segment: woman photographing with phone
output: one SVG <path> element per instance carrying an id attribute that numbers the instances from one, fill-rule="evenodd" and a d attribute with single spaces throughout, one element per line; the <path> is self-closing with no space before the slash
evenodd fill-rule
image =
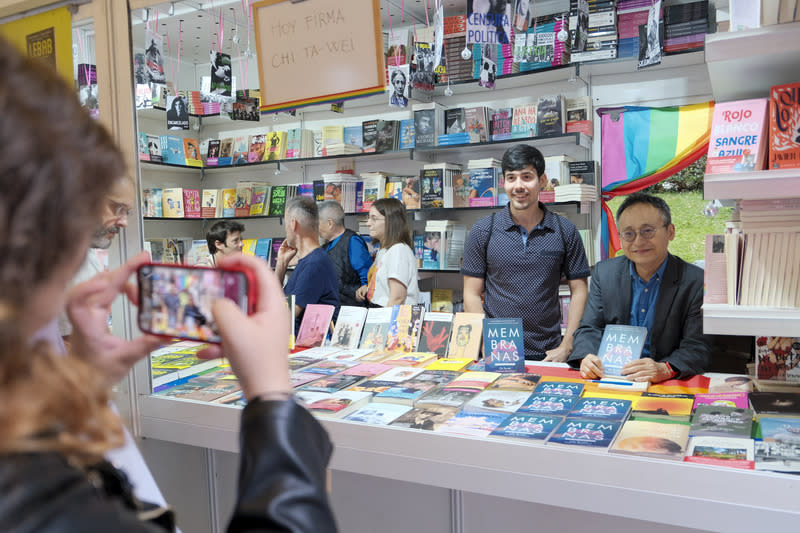
<path id="1" fill-rule="evenodd" d="M 106 453 L 122 444 L 122 423 L 110 406 L 111 387 L 129 372 L 130 367 L 162 342 L 148 334 L 129 341 L 112 336 L 106 324 L 112 302 L 123 293 L 135 301 L 137 292 L 127 283 L 138 267 L 149 260 L 142 252 L 115 271 L 103 273 L 72 289 L 67 297 L 67 285 L 80 267 L 113 183 L 126 172 L 125 160 L 106 130 L 81 108 L 73 91 L 51 67 L 23 57 L 10 45 L 0 38 L 0 66 L 7 74 L 0 82 L 0 142 L 11 149 L 0 163 L 0 225 L 0 385 L 4 394 L 0 407 L 0 522 L 4 531 L 48 533 L 71 531 L 157 532 L 175 530 L 171 511 L 144 504 L 135 497 L 126 476 L 103 458 Z M 287 355 L 289 319 L 280 285 L 264 263 L 246 255 L 223 261 L 225 266 L 251 270 L 257 283 L 258 299 L 254 314 L 247 316 L 227 299 L 216 300 L 212 309 L 223 343 L 208 350 L 205 356 L 214 357 L 225 352 L 249 402 L 241 414 L 241 462 L 237 498 L 228 531 L 333 532 L 336 528 L 325 491 L 326 469 L 332 447 L 325 431 L 310 414 L 291 400 Z M 69 354 L 61 354 L 36 334 L 55 319 L 66 305 L 73 327 Z"/>
<path id="2" fill-rule="evenodd" d="M 375 307 L 387 307 L 399 304 L 419 304 L 418 272 L 417 263 L 408 226 L 406 211 L 403 203 L 394 198 L 377 199 L 370 209 L 367 223 L 371 239 L 380 243 L 380 248 L 368 275 L 369 283 L 356 290 L 356 298 L 359 302 L 365 300 Z"/>

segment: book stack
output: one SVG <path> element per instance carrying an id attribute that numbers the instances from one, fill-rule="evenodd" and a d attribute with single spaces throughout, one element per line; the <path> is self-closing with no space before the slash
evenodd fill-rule
<path id="1" fill-rule="evenodd" d="M 362 148 L 357 145 L 342 143 L 331 143 L 325 147 L 323 152 L 325 156 L 343 155 L 354 154 L 358 154 L 362 153 Z"/>
<path id="2" fill-rule="evenodd" d="M 647 24 L 649 11 L 651 3 L 650 0 L 621 0 L 617 3 L 618 25 L 618 35 L 619 39 L 618 48 L 618 58 L 638 58 L 639 52 L 639 27 Z"/>
<path id="3" fill-rule="evenodd" d="M 323 174 L 322 179 L 324 186 L 324 200 L 334 200 L 340 203 L 346 213 L 359 212 L 362 208 L 361 201 L 363 190 L 363 183 L 360 178 L 351 174 L 335 173 L 333 174 Z"/>
<path id="4" fill-rule="evenodd" d="M 703 49 L 705 38 L 709 25 L 708 1 L 704 0 L 699 0 L 694 2 L 669 5 L 664 6 L 664 20 L 665 30 L 664 53 Z"/>
<path id="5" fill-rule="evenodd" d="M 368 212 L 375 200 L 381 199 L 385 197 L 386 179 L 389 175 L 387 173 L 376 171 L 378 172 L 368 172 L 360 174 L 363 184 L 363 190 L 362 207 L 360 212 Z"/>
<path id="6" fill-rule="evenodd" d="M 286 149 L 286 158 L 308 158 L 314 156 L 314 135 L 313 131 L 303 128 L 292 128 L 287 132 Z"/>
<path id="7" fill-rule="evenodd" d="M 574 184 L 558 185 L 554 187 L 555 194 L 554 201 L 557 202 L 567 202 L 571 201 L 586 202 L 596 201 L 598 197 L 596 185 Z"/>
<path id="8" fill-rule="evenodd" d="M 498 178 L 501 174 L 501 162 L 494 158 L 484 158 L 486 159 L 468 160 L 469 184 L 470 189 L 469 198 L 469 207 L 478 207 L 493 206 L 497 205 L 497 189 L 499 181 Z"/>
<path id="9" fill-rule="evenodd" d="M 605 0 L 588 0 L 589 10 L 588 30 L 586 50 L 581 52 L 575 52 L 571 54 L 571 62 L 575 63 L 595 60 L 612 59 L 617 58 L 618 48 L 617 7 L 616 2 Z M 570 17 L 569 23 L 570 27 L 577 25 L 577 0 L 571 0 L 571 10 L 575 15 Z"/>
<path id="10" fill-rule="evenodd" d="M 462 168 L 460 165 L 452 163 L 431 163 L 423 166 L 420 172 L 421 184 L 421 207 L 426 208 L 453 207 L 453 186 L 456 176 L 461 176 Z"/>
<path id="11" fill-rule="evenodd" d="M 447 237 L 451 232 L 455 222 L 448 220 L 427 220 L 425 227 L 422 267 L 426 269 L 442 269 L 446 267 L 447 262 L 446 258 L 447 242 Z"/>
<path id="12" fill-rule="evenodd" d="M 471 59 L 465 60 L 461 57 L 461 53 L 466 46 L 466 15 L 458 15 L 456 16 L 449 16 L 444 18 L 444 36 L 443 40 L 444 52 L 444 62 L 446 66 L 445 74 L 439 74 L 439 82 L 442 83 L 468 80 L 472 79 L 473 67 Z"/>

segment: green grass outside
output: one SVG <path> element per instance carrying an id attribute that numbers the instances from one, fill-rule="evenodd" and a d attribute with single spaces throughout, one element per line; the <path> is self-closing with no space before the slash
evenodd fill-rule
<path id="1" fill-rule="evenodd" d="M 690 263 L 705 258 L 705 234 L 724 233 L 725 224 L 730 218 L 731 208 L 720 208 L 718 214 L 712 218 L 704 216 L 702 212 L 708 201 L 703 199 L 702 191 L 685 191 L 683 192 L 674 192 L 656 193 L 655 195 L 665 200 L 671 209 L 673 223 L 676 229 L 676 236 L 669 246 L 670 252 Z M 611 200 L 608 204 L 614 214 L 625 197 L 617 197 Z"/>

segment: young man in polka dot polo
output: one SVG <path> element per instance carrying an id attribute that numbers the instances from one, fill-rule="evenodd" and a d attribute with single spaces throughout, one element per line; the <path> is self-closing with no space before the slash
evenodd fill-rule
<path id="1" fill-rule="evenodd" d="M 461 272 L 464 277 L 464 307 L 467 312 L 482 312 L 490 318 L 523 318 L 525 359 L 564 362 L 572 352 L 572 337 L 580 322 L 588 294 L 589 267 L 580 235 L 572 222 L 546 209 L 538 200 L 539 191 L 549 182 L 544 171 L 544 158 L 539 150 L 532 146 L 521 144 L 508 149 L 502 158 L 505 191 L 509 198 L 509 204 L 501 210 L 478 221 L 473 227 L 466 241 Z M 560 325 L 561 319 L 558 290 L 562 277 L 566 278 L 571 294 L 571 298 L 566 331 L 562 338 Z"/>

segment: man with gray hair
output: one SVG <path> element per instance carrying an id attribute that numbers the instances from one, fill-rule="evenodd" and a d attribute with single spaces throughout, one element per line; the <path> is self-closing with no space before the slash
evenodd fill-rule
<path id="1" fill-rule="evenodd" d="M 373 261 L 366 243 L 362 237 L 353 231 L 345 227 L 345 215 L 342 206 L 334 200 L 328 200 L 319 204 L 319 234 L 322 245 L 336 268 L 339 290 L 339 300 L 341 305 L 356 306 L 364 306 L 365 302 L 356 301 L 355 294 L 356 290 L 362 286 L 368 284 L 368 273 Z"/>
<path id="2" fill-rule="evenodd" d="M 338 280 L 333 262 L 319 245 L 319 215 L 316 203 L 311 197 L 297 196 L 287 201 L 284 216 L 286 237 L 279 250 L 276 262 L 275 272 L 279 280 L 284 281 L 288 265 L 296 256 L 298 260 L 295 268 L 284 288 L 284 294 L 295 296 L 295 311 L 296 315 L 295 332 L 299 329 L 305 307 L 310 304 L 328 304 L 336 307 L 334 319 L 338 313 L 339 301 Z"/>

